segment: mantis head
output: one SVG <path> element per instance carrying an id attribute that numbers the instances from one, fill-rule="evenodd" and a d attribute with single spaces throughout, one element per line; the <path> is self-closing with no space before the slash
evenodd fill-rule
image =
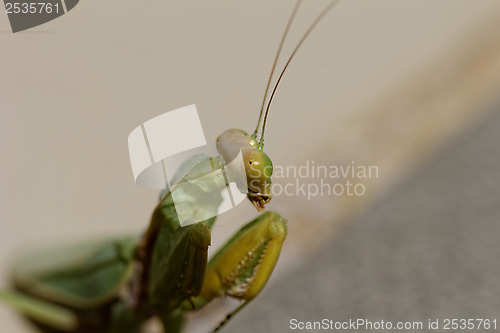
<path id="1" fill-rule="evenodd" d="M 296 46 L 288 59 L 277 80 L 268 98 L 268 94 L 275 68 L 290 26 L 296 14 L 301 1 L 299 0 L 296 5 L 288 22 L 275 57 L 264 95 L 258 120 L 257 125 L 252 135 L 238 129 L 230 129 L 221 134 L 217 140 L 217 148 L 219 152 L 223 157 L 225 161 L 232 161 L 241 150 L 245 166 L 248 189 L 248 198 L 259 211 L 263 210 L 265 205 L 270 201 L 271 197 L 270 193 L 271 177 L 273 169 L 272 161 L 267 154 L 263 152 L 264 140 L 264 136 L 269 110 L 278 87 L 285 72 L 294 56 L 309 34 L 328 12 L 332 8 L 340 1 L 338 0 L 333 0 L 320 14 L 309 27 Z M 256 140 L 260 131 L 260 141 Z"/>
<path id="2" fill-rule="evenodd" d="M 248 198 L 257 209 L 259 211 L 263 210 L 265 206 L 271 199 L 270 186 L 271 188 L 271 178 L 273 170 L 273 165 L 271 160 L 267 154 L 258 148 L 246 150 L 243 155 L 243 158 L 245 165 L 248 187 Z"/>
<path id="3" fill-rule="evenodd" d="M 271 178 L 273 170 L 273 165 L 271 160 L 267 154 L 258 146 L 255 139 L 242 130 L 236 129 L 231 129 L 222 133 L 217 140 L 217 149 L 225 161 L 231 161 L 241 152 L 245 168 L 246 182 L 246 188 L 240 188 L 243 192 L 247 193 L 248 198 L 258 211 L 262 211 L 267 203 L 271 200 L 271 194 L 270 190 L 271 184 Z"/>

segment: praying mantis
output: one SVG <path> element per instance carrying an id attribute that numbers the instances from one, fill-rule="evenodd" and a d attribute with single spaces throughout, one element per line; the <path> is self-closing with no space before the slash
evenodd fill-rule
<path id="1" fill-rule="evenodd" d="M 239 129 L 228 129 L 217 138 L 217 148 L 220 156 L 214 157 L 199 155 L 192 157 L 180 167 L 173 181 L 163 193 L 152 215 L 146 232 L 140 237 L 134 236 L 104 241 L 78 248 L 49 253 L 40 252 L 30 260 L 18 264 L 13 271 L 14 291 L 0 291 L 0 300 L 26 316 L 43 332 L 133 333 L 140 332 L 145 322 L 154 317 L 158 318 L 165 333 L 182 332 L 186 314 L 200 309 L 217 297 L 228 296 L 240 300 L 241 304 L 229 314 L 212 332 L 218 331 L 262 291 L 274 270 L 287 234 L 287 220 L 277 212 L 267 211 L 249 222 L 229 239 L 209 261 L 207 253 L 216 216 L 191 224 L 182 226 L 177 215 L 178 199 L 174 206 L 173 193 L 180 193 L 180 203 L 192 200 L 191 192 L 179 190 L 187 183 L 203 192 L 213 193 L 211 205 L 217 206 L 222 200 L 215 190 L 220 184 L 218 175 L 227 168 L 236 151 L 241 153 L 243 158 L 247 188 L 241 189 L 259 212 L 264 210 L 271 197 L 272 159 L 263 151 L 265 130 L 270 107 L 278 86 L 293 57 L 312 30 L 338 1 L 332 1 L 319 15 L 302 37 L 290 56 L 270 93 L 272 77 L 286 36 L 300 5 L 299 0 L 293 9 L 276 54 L 265 92 L 256 128 L 251 135 Z M 214 207 L 196 207 L 200 209 L 211 209 Z"/>

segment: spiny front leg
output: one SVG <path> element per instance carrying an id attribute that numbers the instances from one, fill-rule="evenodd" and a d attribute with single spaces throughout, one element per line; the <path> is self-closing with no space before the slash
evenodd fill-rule
<path id="1" fill-rule="evenodd" d="M 279 257 L 283 243 L 287 233 L 287 221 L 275 212 L 266 212 L 247 224 L 230 239 L 214 256 L 208 264 L 200 296 L 193 299 L 196 309 L 201 307 L 216 297 L 223 296 L 230 296 L 244 301 L 237 309 L 228 315 L 226 319 L 215 329 L 218 330 L 235 314 L 241 310 L 247 303 L 260 293 L 270 277 Z"/>

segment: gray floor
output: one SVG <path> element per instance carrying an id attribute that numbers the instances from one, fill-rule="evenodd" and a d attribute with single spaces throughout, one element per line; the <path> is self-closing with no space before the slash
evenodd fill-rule
<path id="1" fill-rule="evenodd" d="M 442 332 L 445 318 L 482 318 L 497 319 L 500 326 L 500 121 L 500 112 L 492 112 L 487 119 L 459 137 L 428 162 L 388 196 L 377 203 L 309 261 L 304 262 L 285 277 L 273 281 L 258 299 L 228 325 L 227 332 L 288 332 L 290 319 L 295 318 L 300 321 L 315 321 L 326 318 L 341 322 L 363 318 L 373 321 L 422 321 L 426 327 L 429 319 L 439 319 Z"/>

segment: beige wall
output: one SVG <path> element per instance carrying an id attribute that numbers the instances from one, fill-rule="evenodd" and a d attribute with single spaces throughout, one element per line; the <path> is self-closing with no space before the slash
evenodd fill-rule
<path id="1" fill-rule="evenodd" d="M 207 138 L 213 141 L 225 128 L 236 127 L 251 131 L 256 121 L 267 77 L 278 42 L 292 6 L 288 1 L 107 1 L 85 0 L 69 13 L 54 21 L 22 33 L 10 34 L 6 15 L 0 15 L 0 149 L 2 156 L 0 203 L 0 269 L 2 286 L 7 283 L 8 267 L 21 248 L 36 248 L 37 244 L 63 243 L 141 230 L 145 227 L 158 193 L 138 188 L 133 181 L 128 159 L 127 136 L 138 124 L 159 114 L 192 103 L 197 105 Z M 381 178 L 372 183 L 369 198 L 380 194 L 434 148 L 480 115 L 477 111 L 493 97 L 500 80 L 498 61 L 499 45 L 494 43 L 499 31 L 500 3 L 495 0 L 407 0 L 344 1 L 329 14 L 307 41 L 292 63 L 273 105 L 266 137 L 266 150 L 277 165 L 302 165 L 307 159 L 329 164 L 355 160 L 380 167 Z M 323 225 L 339 223 L 356 208 L 366 204 L 366 200 L 339 206 L 334 198 L 318 198 L 309 202 L 302 197 L 284 197 L 274 198 L 270 208 L 280 211 L 290 219 L 290 245 L 284 250 L 296 254 L 309 247 L 317 233 L 298 232 L 311 217 Z M 325 2 L 305 1 L 293 27 L 283 53 L 287 55 Z M 247 203 L 222 217 L 227 222 L 214 231 L 215 243 L 219 242 L 238 225 L 229 226 L 229 220 L 246 221 L 257 214 Z M 18 331 L 28 331 L 28 326 L 0 305 L 2 330 L 9 326 Z M 405 116 L 416 116 L 416 121 L 404 122 Z M 293 257 L 285 257 L 284 262 L 293 265 Z M 409 154 L 400 154 L 413 147 L 419 147 Z M 407 124 L 418 124 L 409 133 Z M 341 207 L 333 214 L 331 206 Z"/>

